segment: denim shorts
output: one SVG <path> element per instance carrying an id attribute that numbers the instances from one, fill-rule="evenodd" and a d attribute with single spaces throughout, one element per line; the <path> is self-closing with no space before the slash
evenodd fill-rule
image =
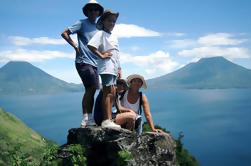
<path id="1" fill-rule="evenodd" d="M 100 74 L 102 82 L 102 86 L 107 86 L 116 85 L 116 78 L 118 78 L 114 75 L 110 74 Z"/>
<path id="2" fill-rule="evenodd" d="M 86 89 L 87 88 L 93 86 L 97 89 L 99 89 L 99 78 L 97 70 L 97 68 L 89 64 L 83 63 L 75 63 L 76 68 L 79 75 Z"/>

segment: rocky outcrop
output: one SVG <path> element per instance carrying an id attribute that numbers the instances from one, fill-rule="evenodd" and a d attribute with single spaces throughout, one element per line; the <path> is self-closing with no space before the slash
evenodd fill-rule
<path id="1" fill-rule="evenodd" d="M 130 154 L 132 158 L 127 165 L 144 166 L 172 166 L 176 165 L 176 159 L 175 150 L 176 144 L 174 140 L 170 134 L 164 134 L 149 132 L 144 133 L 140 136 L 136 133 L 128 130 L 122 129 L 115 129 L 96 127 L 88 127 L 86 128 L 78 128 L 70 129 L 67 140 L 67 145 L 72 144 L 80 144 L 84 153 L 87 158 L 87 164 L 92 166 L 113 166 L 117 165 L 115 161 L 119 157 L 118 152 L 120 151 L 124 151 Z M 65 148 L 67 146 L 62 146 L 59 155 L 66 160 L 70 156 Z"/>

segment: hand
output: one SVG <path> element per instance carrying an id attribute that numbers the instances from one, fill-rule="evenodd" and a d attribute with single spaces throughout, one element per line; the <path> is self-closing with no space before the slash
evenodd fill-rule
<path id="1" fill-rule="evenodd" d="M 108 58 L 112 56 L 112 54 L 109 50 L 105 52 L 102 57 L 103 59 Z"/>
<path id="2" fill-rule="evenodd" d="M 123 110 L 123 112 L 134 112 L 134 111 L 130 109 L 127 109 Z"/>
<path id="3" fill-rule="evenodd" d="M 117 78 L 120 79 L 122 78 L 122 73 L 120 68 L 118 71 Z"/>
<path id="4" fill-rule="evenodd" d="M 158 129 L 154 129 L 152 130 L 153 132 L 164 133 L 162 130 Z"/>

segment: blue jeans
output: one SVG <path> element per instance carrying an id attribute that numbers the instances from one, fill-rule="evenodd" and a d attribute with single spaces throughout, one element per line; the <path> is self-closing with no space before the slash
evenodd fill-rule
<path id="1" fill-rule="evenodd" d="M 138 134 L 141 135 L 142 133 L 143 123 L 142 116 L 138 115 L 137 115 L 135 124 L 135 128 Z"/>
<path id="2" fill-rule="evenodd" d="M 109 86 L 116 85 L 116 76 L 111 74 L 100 74 L 102 82 L 102 86 Z"/>

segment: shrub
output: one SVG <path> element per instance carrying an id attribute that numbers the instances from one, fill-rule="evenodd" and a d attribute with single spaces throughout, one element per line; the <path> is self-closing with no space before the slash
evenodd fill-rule
<path id="1" fill-rule="evenodd" d="M 132 158 L 132 156 L 128 153 L 124 151 L 120 151 L 118 152 L 119 156 L 116 160 L 116 165 L 119 166 L 126 166 L 128 163 Z"/>
<path id="2" fill-rule="evenodd" d="M 196 157 L 194 157 L 190 155 L 188 150 L 187 149 L 183 149 L 183 144 L 181 140 L 184 136 L 182 132 L 180 132 L 177 140 L 175 140 L 176 142 L 176 151 L 177 163 L 181 166 L 199 166 L 199 164 L 195 158 Z"/>

